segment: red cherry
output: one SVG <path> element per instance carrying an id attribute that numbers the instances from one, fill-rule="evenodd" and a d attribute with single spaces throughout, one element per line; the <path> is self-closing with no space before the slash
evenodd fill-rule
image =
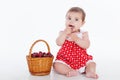
<path id="1" fill-rule="evenodd" d="M 52 57 L 53 55 L 49 52 L 47 53 L 48 57 Z"/>
<path id="2" fill-rule="evenodd" d="M 44 57 L 46 53 L 44 52 L 43 52 L 41 57 Z"/>
<path id="3" fill-rule="evenodd" d="M 33 58 L 37 57 L 37 52 L 33 52 L 35 53 L 32 53 L 31 57 L 33 57 Z"/>
<path id="4" fill-rule="evenodd" d="M 39 54 L 39 57 L 42 57 L 43 54 L 40 50 L 38 54 Z"/>

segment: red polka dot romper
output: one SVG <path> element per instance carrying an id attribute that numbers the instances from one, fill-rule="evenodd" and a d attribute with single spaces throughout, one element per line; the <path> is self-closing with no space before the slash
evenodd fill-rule
<path id="1" fill-rule="evenodd" d="M 62 46 L 58 52 L 56 59 L 56 60 L 60 60 L 64 62 L 70 66 L 71 68 L 76 69 L 74 70 L 80 69 L 80 68 L 85 66 L 87 61 L 90 60 L 92 60 L 92 56 L 87 54 L 86 49 L 84 49 L 79 46 L 74 42 L 73 41 L 65 40 L 64 44 Z"/>

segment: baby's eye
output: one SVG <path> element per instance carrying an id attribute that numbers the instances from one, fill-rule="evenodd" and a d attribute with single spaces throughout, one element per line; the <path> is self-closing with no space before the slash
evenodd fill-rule
<path id="1" fill-rule="evenodd" d="M 80 19 L 75 19 L 75 21 L 78 21 Z"/>
<path id="2" fill-rule="evenodd" d="M 71 20 L 71 17 L 68 17 L 68 20 Z"/>

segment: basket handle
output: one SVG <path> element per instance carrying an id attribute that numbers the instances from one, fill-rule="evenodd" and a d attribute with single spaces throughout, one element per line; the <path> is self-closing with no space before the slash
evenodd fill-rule
<path id="1" fill-rule="evenodd" d="M 36 40 L 32 45 L 30 48 L 29 53 L 30 57 L 31 57 L 32 51 L 33 48 L 36 43 L 40 42 L 44 42 L 46 44 L 48 51 L 49 52 L 50 52 L 50 48 L 48 44 L 45 40 L 43 40 L 39 39 L 41 40 Z"/>

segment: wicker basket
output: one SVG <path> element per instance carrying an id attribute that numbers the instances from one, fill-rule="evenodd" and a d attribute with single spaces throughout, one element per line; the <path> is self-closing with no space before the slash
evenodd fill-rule
<path id="1" fill-rule="evenodd" d="M 27 61 L 28 65 L 29 71 L 32 75 L 36 75 L 40 76 L 47 75 L 50 73 L 53 59 L 55 57 L 45 57 L 37 58 L 33 58 L 31 57 L 32 51 L 33 48 L 36 43 L 40 42 L 44 42 L 46 44 L 48 51 L 49 52 L 50 52 L 50 48 L 48 44 L 45 40 L 36 40 L 32 45 L 29 52 L 29 55 L 26 56 Z"/>

